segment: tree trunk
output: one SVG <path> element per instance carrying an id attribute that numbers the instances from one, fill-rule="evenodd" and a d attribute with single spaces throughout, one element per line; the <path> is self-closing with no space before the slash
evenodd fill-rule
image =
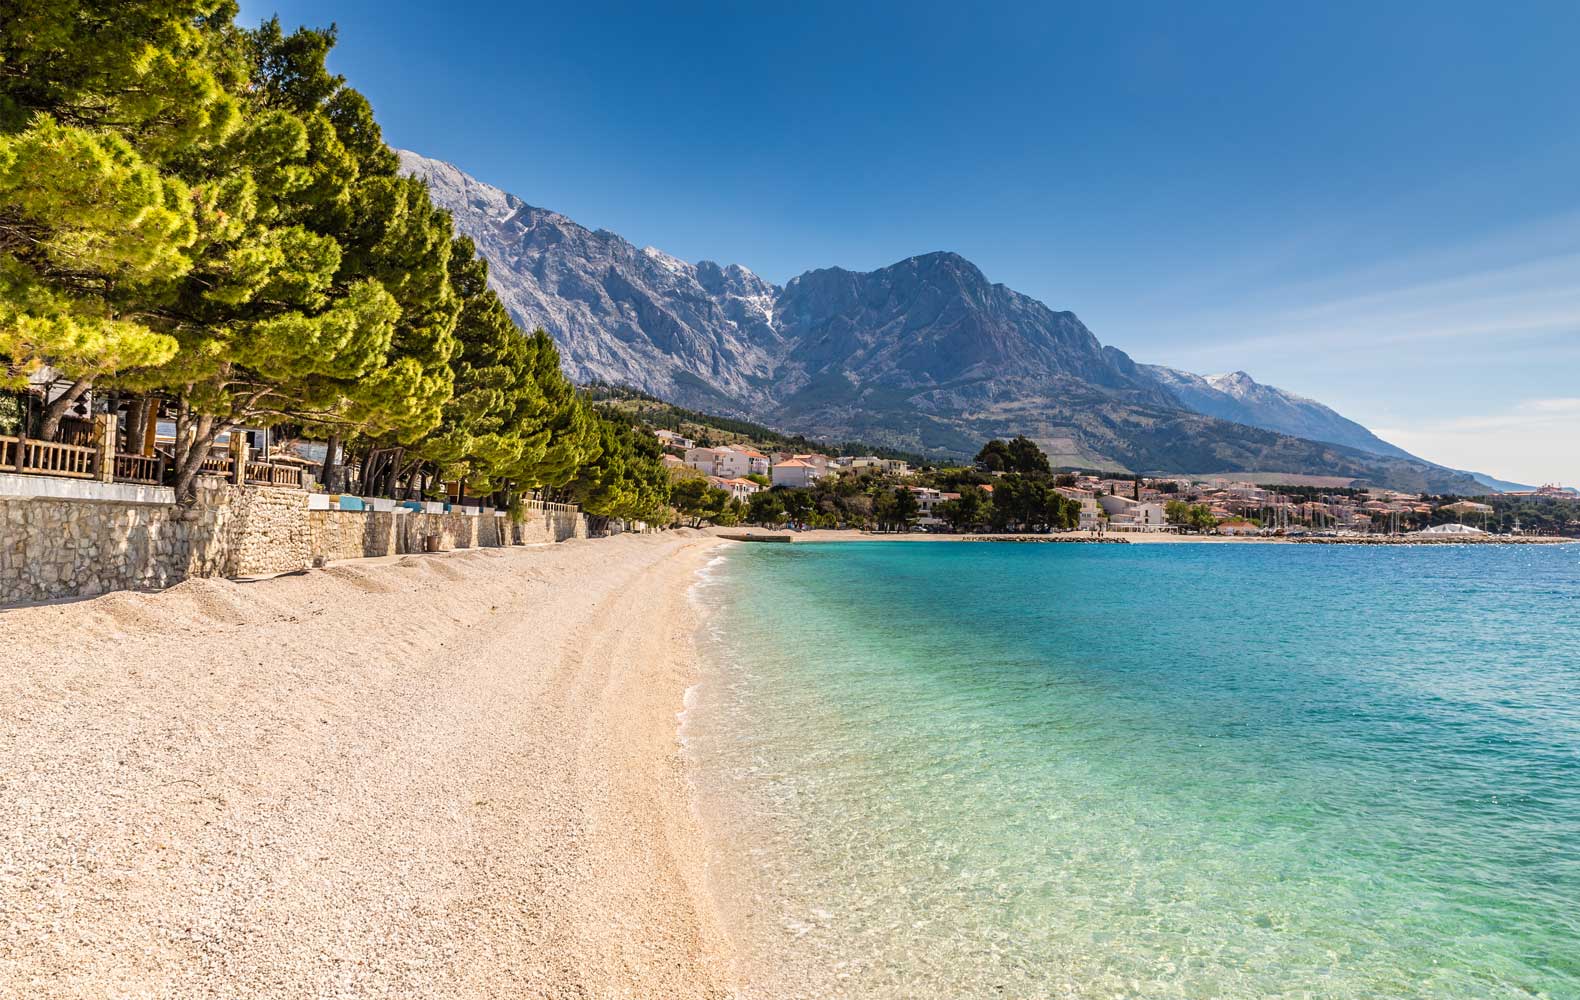
<path id="1" fill-rule="evenodd" d="M 81 376 L 62 395 L 48 405 L 44 412 L 39 431 L 39 437 L 46 441 L 53 441 L 58 433 L 61 421 L 69 410 L 92 384 L 94 376 Z"/>
<path id="2" fill-rule="evenodd" d="M 147 435 L 147 428 L 153 399 L 144 397 L 134 399 L 128 404 L 125 430 L 126 442 L 125 452 L 141 455 Z"/>
<path id="3" fill-rule="evenodd" d="M 340 475 L 340 469 L 337 463 L 336 456 L 340 446 L 340 435 L 336 433 L 331 433 L 328 440 L 325 458 L 320 473 L 320 478 L 328 493 L 339 493 L 338 482 Z"/>
<path id="4" fill-rule="evenodd" d="M 236 426 L 234 421 L 217 423 L 212 416 L 202 415 L 193 425 L 188 419 L 189 439 L 185 441 L 178 436 L 175 448 L 175 493 L 179 502 L 188 503 L 195 497 L 194 483 L 218 436 Z"/>

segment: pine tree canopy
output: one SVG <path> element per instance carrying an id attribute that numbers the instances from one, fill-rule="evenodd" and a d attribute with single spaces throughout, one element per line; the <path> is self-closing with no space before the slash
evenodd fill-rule
<path id="1" fill-rule="evenodd" d="M 651 439 L 594 411 L 561 372 L 559 352 L 546 332 L 523 333 L 488 286 L 487 267 L 416 178 L 402 176 L 367 100 L 326 67 L 335 29 L 284 29 L 277 19 L 239 29 L 234 0 L 34 0 L 0 17 L 0 371 L 11 389 L 46 367 L 71 387 L 53 395 L 40 431 L 50 437 L 69 406 L 96 384 L 162 399 L 176 417 L 175 484 L 184 496 L 218 437 L 233 427 L 284 424 L 343 442 L 352 453 L 395 453 L 388 485 L 417 466 L 488 493 L 570 489 L 605 516 L 663 516 L 669 483 Z"/>

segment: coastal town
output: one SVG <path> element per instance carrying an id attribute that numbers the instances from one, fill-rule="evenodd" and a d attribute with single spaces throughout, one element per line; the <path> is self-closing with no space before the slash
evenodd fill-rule
<path id="1" fill-rule="evenodd" d="M 1576 387 L 1574 59 L 1580 4 L 1368 4 L 427 4 L 396 0 L 5 0 L 0 22 L 0 1000 L 1006 1000 L 1010 998 L 1580 1000 L 1580 391 Z"/>
<path id="2" fill-rule="evenodd" d="M 1416 537 L 1430 539 L 1522 538 L 1554 533 L 1580 533 L 1580 495 L 1555 485 L 1479 498 L 1440 497 L 1373 487 L 1260 483 L 1230 476 L 1137 476 L 1048 470 L 1051 491 L 1066 500 L 1075 517 L 1057 528 L 1094 535 L 1191 534 L 1231 537 L 1332 538 Z M 868 495 L 899 491 L 914 500 L 896 530 L 938 532 L 988 530 L 992 518 L 960 515 L 962 508 L 981 510 L 965 499 L 975 492 L 977 504 L 992 502 L 997 480 L 1017 472 L 982 467 L 919 466 L 901 458 L 759 449 L 747 443 L 709 445 L 662 427 L 652 432 L 663 451 L 662 461 L 675 480 L 699 479 L 728 499 L 715 521 L 792 527 L 869 528 L 877 522 L 840 516 L 840 510 L 809 507 L 805 517 L 794 516 L 801 504 L 753 502 L 755 496 L 864 492 Z M 1522 523 L 1519 512 L 1505 513 L 1524 500 L 1556 508 L 1556 518 Z"/>

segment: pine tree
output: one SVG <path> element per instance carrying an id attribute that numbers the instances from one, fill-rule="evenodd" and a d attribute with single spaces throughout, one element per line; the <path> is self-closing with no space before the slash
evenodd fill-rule
<path id="1" fill-rule="evenodd" d="M 162 314 L 181 349 L 159 368 L 132 373 L 124 382 L 134 388 L 162 391 L 177 408 L 176 487 L 184 496 L 216 438 L 237 426 L 289 421 L 314 432 L 411 442 L 437 425 L 452 388 L 449 363 L 460 302 L 449 287 L 448 267 L 452 233 L 448 216 L 433 206 L 420 182 L 396 175 L 398 161 L 382 143 L 368 103 L 323 66 L 335 32 L 304 29 L 287 34 L 273 20 L 239 37 L 248 72 L 238 86 L 242 122 L 222 147 L 182 164 L 201 215 L 197 257 L 189 273 L 174 284 Z"/>
<path id="2" fill-rule="evenodd" d="M 13 385 L 44 366 L 60 370 L 73 381 L 45 412 L 41 434 L 53 437 L 61 417 L 97 380 L 125 369 L 167 361 L 178 347 L 149 309 L 161 286 L 189 272 L 201 222 L 201 207 L 177 171 L 178 160 L 226 140 L 238 124 L 235 62 L 221 55 L 233 33 L 234 3 L 210 0 L 38 0 L 24 5 L 9 4 L 0 22 L 0 362 Z"/>
<path id="3" fill-rule="evenodd" d="M 524 337 L 487 283 L 487 265 L 468 238 L 461 237 L 456 239 L 450 260 L 450 283 L 463 304 L 455 335 L 459 349 L 452 361 L 454 394 L 444 405 L 441 427 L 420 446 L 420 455 L 438 466 L 442 478 L 466 481 L 477 492 L 515 491 L 514 477 L 524 476 L 543 461 L 549 444 L 548 399 L 538 380 L 534 356 L 540 345 Z"/>

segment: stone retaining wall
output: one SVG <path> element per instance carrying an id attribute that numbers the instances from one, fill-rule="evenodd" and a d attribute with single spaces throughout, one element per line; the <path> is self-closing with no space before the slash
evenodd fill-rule
<path id="1" fill-rule="evenodd" d="M 120 589 L 159 589 L 187 578 L 187 527 L 176 505 L 0 497 L 0 604 L 97 594 Z"/>
<path id="2" fill-rule="evenodd" d="M 201 478 L 194 505 L 102 501 L 43 496 L 0 496 L 0 605 L 98 594 L 121 589 L 160 589 L 190 577 L 248 577 L 300 570 L 317 562 L 422 552 L 428 536 L 436 536 L 438 550 L 555 542 L 588 536 L 587 518 L 575 512 L 529 508 L 520 523 L 486 510 L 483 514 L 309 510 L 306 492 L 292 489 L 229 485 L 218 479 Z"/>

